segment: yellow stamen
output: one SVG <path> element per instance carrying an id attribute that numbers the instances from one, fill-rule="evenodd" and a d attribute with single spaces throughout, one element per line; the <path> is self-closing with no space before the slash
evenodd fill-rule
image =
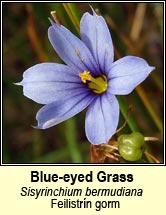
<path id="1" fill-rule="evenodd" d="M 79 76 L 84 84 L 85 83 L 87 82 L 89 88 L 92 89 L 93 92 L 99 94 L 100 94 L 106 91 L 108 86 L 107 80 L 106 76 L 103 75 L 99 77 L 95 78 L 92 77 L 89 71 L 86 70 L 81 73 L 79 73 Z"/>
<path id="2" fill-rule="evenodd" d="M 80 77 L 83 83 L 86 83 L 87 79 L 89 81 L 91 81 L 92 76 L 91 76 L 89 71 L 85 70 L 83 73 L 79 73 L 79 77 Z"/>

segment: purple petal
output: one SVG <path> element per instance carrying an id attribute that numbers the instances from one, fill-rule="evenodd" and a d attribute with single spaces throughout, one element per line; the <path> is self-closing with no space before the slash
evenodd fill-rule
<path id="1" fill-rule="evenodd" d="M 147 78 L 151 71 L 155 69 L 155 67 L 153 67 L 149 66 L 145 60 L 141 58 L 133 56 L 127 56 L 118 60 L 113 63 L 108 75 L 109 83 L 109 87 L 108 89 L 111 94 L 118 95 L 122 95 L 129 94 L 133 89 Z"/>
<path id="2" fill-rule="evenodd" d="M 90 13 L 85 13 L 82 18 L 80 24 L 80 28 L 82 39 L 83 43 L 84 42 L 91 52 L 96 60 L 100 69 L 100 71 L 105 72 L 107 73 L 113 61 L 114 55 L 114 53 L 112 41 L 110 33 L 106 23 L 103 17 L 97 15 L 94 11 L 93 15 L 88 14 Z"/>
<path id="3" fill-rule="evenodd" d="M 38 119 L 38 124 L 37 128 L 44 129 L 51 127 L 60 123 L 75 115 L 80 112 L 84 109 L 91 103 L 94 98 L 95 97 L 90 94 L 85 93 L 83 94 L 76 94 L 75 96 L 71 96 L 71 98 L 67 100 L 64 98 L 63 98 L 57 102 L 56 102 L 49 104 L 46 105 L 39 110 L 36 116 L 37 121 Z"/>
<path id="4" fill-rule="evenodd" d="M 51 63 L 42 63 L 34 66 L 26 70 L 23 75 L 23 81 L 19 85 L 23 85 L 23 89 L 24 95 L 33 100 L 37 102 L 42 104 L 46 104 L 54 102 L 63 98 L 68 98 L 71 94 L 75 94 L 75 92 L 80 93 L 88 90 L 88 87 L 86 90 L 86 85 L 83 84 L 78 76 L 67 66 L 61 64 Z"/>
<path id="5" fill-rule="evenodd" d="M 97 97 L 97 99 L 92 102 L 89 107 L 86 116 L 85 124 L 86 134 L 89 141 L 93 144 L 98 144 L 107 143 L 116 130 L 118 124 L 119 118 L 119 105 L 115 96 L 111 95 L 107 94 L 103 94 L 102 96 Z"/>
<path id="6" fill-rule="evenodd" d="M 94 59 L 92 55 L 88 49 L 81 40 L 74 35 L 67 29 L 63 26 L 59 26 L 52 22 L 52 26 L 48 29 L 48 36 L 51 43 L 57 53 L 64 62 L 75 70 L 79 72 L 81 72 L 85 70 L 89 70 L 93 74 L 94 71 L 98 72 L 97 71 L 97 67 Z"/>

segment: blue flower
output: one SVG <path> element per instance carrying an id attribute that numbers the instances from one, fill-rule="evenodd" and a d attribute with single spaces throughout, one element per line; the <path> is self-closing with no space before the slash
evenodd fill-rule
<path id="1" fill-rule="evenodd" d="M 102 16 L 97 15 L 93 10 L 93 16 L 86 12 L 83 16 L 80 23 L 81 40 L 74 35 L 67 29 L 63 26 L 52 22 L 52 26 L 48 30 L 48 37 L 54 49 L 66 65 L 55 63 L 40 63 L 26 70 L 23 75 L 23 80 L 19 84 L 23 86 L 23 91 L 24 95 L 38 103 L 45 105 L 38 112 L 36 116 L 38 123 L 37 128 L 46 129 L 62 122 L 75 115 L 88 107 L 85 120 L 85 129 L 88 140 L 93 144 L 107 143 L 116 130 L 119 119 L 119 105 L 115 95 L 127 95 L 139 84 L 146 79 L 149 74 L 155 68 L 149 66 L 145 60 L 141 58 L 133 56 L 127 56 L 113 62 L 114 56 L 114 51 L 111 36 L 105 21 Z"/>

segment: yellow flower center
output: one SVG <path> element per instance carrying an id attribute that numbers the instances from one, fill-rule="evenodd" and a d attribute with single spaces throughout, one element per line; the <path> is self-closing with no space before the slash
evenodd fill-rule
<path id="1" fill-rule="evenodd" d="M 103 75 L 99 77 L 95 78 L 92 77 L 89 71 L 86 70 L 81 73 L 79 73 L 79 76 L 84 84 L 85 83 L 87 82 L 89 88 L 92 89 L 93 92 L 99 94 L 100 94 L 106 91 L 108 86 L 107 80 L 106 76 Z"/>

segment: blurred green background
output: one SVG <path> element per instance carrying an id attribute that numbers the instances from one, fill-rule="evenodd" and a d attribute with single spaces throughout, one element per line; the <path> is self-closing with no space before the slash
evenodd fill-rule
<path id="1" fill-rule="evenodd" d="M 79 37 L 78 27 L 80 18 L 84 12 L 88 12 L 92 13 L 88 3 L 3 3 L 2 5 L 3 15 L 3 163 L 90 163 L 90 145 L 85 136 L 84 125 L 85 111 L 84 111 L 71 119 L 47 130 L 36 130 L 31 126 L 36 124 L 35 115 L 41 105 L 37 104 L 31 100 L 23 96 L 22 87 L 12 84 L 22 80 L 22 76 L 24 71 L 31 66 L 41 62 L 61 62 L 48 40 L 47 34 L 47 30 L 50 25 L 48 17 L 51 17 L 50 11 L 56 10 L 60 19 L 62 24 L 68 28 Z M 131 133 L 132 130 L 138 130 L 145 136 L 154 136 L 160 139 L 156 142 L 149 142 L 149 147 L 152 154 L 163 163 L 163 67 L 163 3 L 92 3 L 91 6 L 95 9 L 97 8 L 101 15 L 105 17 L 111 33 L 115 49 L 115 59 L 128 55 L 136 55 L 146 59 L 151 66 L 155 66 L 156 70 L 150 75 L 146 81 L 129 95 L 122 97 L 118 97 L 122 113 L 121 112 L 119 127 L 123 124 L 128 107 L 132 104 L 132 111 L 127 125 L 120 133 Z M 106 162 L 114 162 L 108 159 Z"/>

